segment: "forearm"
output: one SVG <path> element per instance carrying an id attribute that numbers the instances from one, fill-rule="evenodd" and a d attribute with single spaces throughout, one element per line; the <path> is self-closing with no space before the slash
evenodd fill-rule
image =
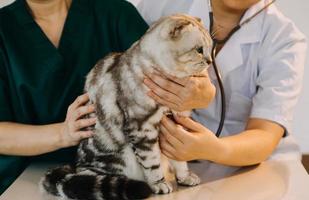
<path id="1" fill-rule="evenodd" d="M 8 122 L 0 122 L 0 154 L 9 155 L 19 155 L 26 156 L 37 155 L 53 151 L 61 148 L 61 144 L 60 129 L 61 124 L 56 124 L 37 126 L 20 124 Z"/>
<path id="2" fill-rule="evenodd" d="M 222 150 L 220 154 L 216 154 L 216 156 L 209 158 L 214 162 L 226 165 L 235 166 L 245 166 L 252 165 L 260 163 L 268 158 L 275 148 L 280 140 L 277 134 L 270 132 L 262 130 L 256 129 L 248 130 L 241 133 L 231 136 L 220 138 L 219 140 L 221 144 L 221 148 Z"/>

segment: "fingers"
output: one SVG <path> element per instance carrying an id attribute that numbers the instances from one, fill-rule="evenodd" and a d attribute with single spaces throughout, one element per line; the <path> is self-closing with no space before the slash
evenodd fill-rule
<path id="1" fill-rule="evenodd" d="M 174 156 L 165 150 L 163 149 L 161 149 L 161 151 L 164 155 L 170 159 L 175 160 L 177 160 Z"/>
<path id="2" fill-rule="evenodd" d="M 89 97 L 88 94 L 84 94 L 80 96 L 69 106 L 67 113 L 66 119 L 63 124 L 62 122 L 62 127 L 60 132 L 61 136 L 61 140 L 63 144 L 62 146 L 66 147 L 71 146 L 78 144 L 80 140 L 91 137 L 94 135 L 93 131 L 82 131 L 80 130 L 94 125 L 95 125 L 97 120 L 96 118 L 88 118 L 82 119 L 82 117 L 95 111 L 95 106 L 93 105 L 84 105 L 89 101 Z"/>
<path id="3" fill-rule="evenodd" d="M 69 106 L 69 110 L 74 110 L 76 109 L 82 105 L 83 105 L 89 101 L 89 95 L 86 93 L 76 98 L 76 100 Z"/>
<path id="4" fill-rule="evenodd" d="M 173 82 L 172 78 L 171 80 L 170 80 L 161 75 L 153 73 L 148 76 L 147 77 L 144 82 L 150 89 L 160 89 L 158 88 L 164 89 L 164 90 L 177 96 L 182 89 L 183 86 L 182 86 L 177 83 Z"/>
<path id="5" fill-rule="evenodd" d="M 160 127 L 161 133 L 161 137 L 163 137 L 167 141 L 173 146 L 177 148 L 182 146 L 183 144 L 180 140 L 175 137 L 170 133 L 169 132 L 162 124 Z"/>
<path id="6" fill-rule="evenodd" d="M 91 118 L 87 119 L 83 119 L 76 121 L 71 121 L 67 122 L 67 126 L 68 128 L 66 132 L 62 133 L 64 136 L 62 137 L 66 138 L 66 144 L 70 144 L 64 146 L 70 146 L 78 144 L 80 141 L 80 140 L 91 137 L 95 134 L 94 133 L 93 131 L 82 131 L 81 129 L 95 125 L 96 122 L 96 118 Z"/>
<path id="7" fill-rule="evenodd" d="M 179 105 L 176 104 L 172 102 L 170 102 L 162 98 L 153 92 L 151 91 L 147 93 L 149 97 L 150 97 L 156 101 L 158 103 L 174 110 L 177 111 L 183 111 L 181 110 L 180 110 Z"/>
<path id="8" fill-rule="evenodd" d="M 188 82 L 190 78 L 190 77 L 179 78 L 174 76 L 168 75 L 166 75 L 168 79 L 173 80 L 171 81 L 175 82 L 180 85 L 184 87 Z"/>
<path id="9" fill-rule="evenodd" d="M 93 136 L 94 132 L 93 134 L 93 131 L 80 131 L 75 133 L 78 138 L 79 141 L 83 139 L 85 139 Z"/>
<path id="10" fill-rule="evenodd" d="M 73 110 L 72 119 L 75 120 L 76 120 L 80 118 L 85 115 L 92 113 L 95 111 L 95 106 L 93 105 L 89 105 L 85 106 L 82 106 L 78 108 L 74 111 Z"/>
<path id="11" fill-rule="evenodd" d="M 187 83 L 189 79 L 189 77 L 179 78 L 175 76 L 173 76 L 158 70 L 156 70 L 156 74 L 158 74 L 160 76 L 164 76 L 168 79 L 182 86 L 185 86 Z"/>
<path id="12" fill-rule="evenodd" d="M 184 130 L 182 126 L 174 123 L 172 120 L 168 119 L 168 117 L 164 116 L 162 117 L 161 123 L 167 131 L 182 143 L 185 143 L 186 139 L 189 137 L 190 133 L 189 133 L 185 130 Z"/>
<path id="13" fill-rule="evenodd" d="M 158 85 L 150 79 L 145 79 L 144 82 L 152 91 L 162 98 L 168 101 L 173 102 L 175 103 L 180 101 L 180 99 L 177 95 L 178 88 L 173 90 L 173 86 L 168 86 L 171 84 L 169 83 L 165 83 L 161 85 Z"/>
<path id="14" fill-rule="evenodd" d="M 73 125 L 74 132 L 75 131 L 77 131 L 81 129 L 95 125 L 97 120 L 96 118 L 91 118 L 87 119 L 83 119 L 76 121 L 75 122 Z"/>
<path id="15" fill-rule="evenodd" d="M 181 116 L 176 114 L 175 116 L 174 114 L 174 118 L 176 121 L 178 123 L 186 128 L 196 132 L 199 132 L 203 130 L 204 128 L 204 126 L 196 122 L 189 117 L 187 117 Z"/>
<path id="16" fill-rule="evenodd" d="M 177 155 L 177 152 L 175 148 L 172 148 L 174 147 L 170 144 L 169 143 L 168 141 L 163 138 L 160 137 L 160 148 L 163 153 L 168 157 L 172 159 L 175 159 L 176 156 L 174 155 Z"/>

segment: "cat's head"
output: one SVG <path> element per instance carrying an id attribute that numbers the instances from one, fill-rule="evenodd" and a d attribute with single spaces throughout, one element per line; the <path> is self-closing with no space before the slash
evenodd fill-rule
<path id="1" fill-rule="evenodd" d="M 211 62 L 211 58 L 210 54 L 212 45 L 212 41 L 210 35 L 198 18 L 196 18 L 186 15 L 178 14 L 162 18 L 149 28 L 147 33 L 141 40 L 141 49 L 157 66 L 161 71 L 177 77 L 182 77 L 194 75 L 199 73 L 208 67 Z"/>

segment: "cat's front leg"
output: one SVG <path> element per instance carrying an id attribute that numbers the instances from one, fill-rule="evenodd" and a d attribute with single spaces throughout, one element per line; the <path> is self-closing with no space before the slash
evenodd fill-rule
<path id="1" fill-rule="evenodd" d="M 133 150 L 134 150 L 137 157 L 137 159 L 143 170 L 145 178 L 147 182 L 152 189 L 154 193 L 159 194 L 164 194 L 172 192 L 172 187 L 170 183 L 166 181 L 164 175 L 163 170 L 161 164 L 161 155 L 157 138 L 154 139 L 150 139 L 146 137 L 144 137 L 133 144 Z"/>
<path id="2" fill-rule="evenodd" d="M 200 178 L 194 173 L 188 169 L 188 167 L 187 162 L 181 161 L 177 161 L 169 159 L 170 164 L 171 164 L 174 169 L 176 176 L 177 182 L 179 185 L 190 186 L 198 185 L 200 182 Z"/>

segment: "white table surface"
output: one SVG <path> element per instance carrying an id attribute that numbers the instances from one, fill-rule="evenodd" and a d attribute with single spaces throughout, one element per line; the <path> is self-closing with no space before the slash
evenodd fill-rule
<path id="1" fill-rule="evenodd" d="M 189 188 L 181 187 L 171 194 L 154 196 L 148 200 L 226 200 L 278 200 L 309 200 L 309 176 L 300 162 L 295 160 L 269 160 L 257 166 L 241 169 L 221 166 L 211 163 L 205 162 L 190 164 L 191 169 L 201 176 L 203 182 L 198 186 Z M 0 200 L 43 200 L 44 198 L 40 193 L 38 187 L 38 182 L 46 170 L 55 165 L 51 164 L 36 163 L 29 166 L 19 178 L 8 189 L 4 194 L 0 196 Z M 173 187 L 176 187 L 175 182 Z"/>

